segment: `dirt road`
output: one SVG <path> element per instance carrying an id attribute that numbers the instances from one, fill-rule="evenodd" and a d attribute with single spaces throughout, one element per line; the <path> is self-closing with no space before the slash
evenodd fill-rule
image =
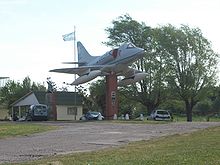
<path id="1" fill-rule="evenodd" d="M 148 140 L 157 137 L 165 136 L 173 134 L 180 134 L 188 132 L 196 131 L 196 130 L 214 126 L 220 126 L 220 122 L 199 122 L 185 123 L 187 122 L 175 123 L 176 122 L 165 124 L 121 124 L 102 122 L 91 122 L 73 123 L 51 122 L 44 123 L 45 124 L 60 126 L 60 129 L 42 133 L 32 135 L 23 137 L 19 137 L 4 139 L 0 139 L 0 163 L 13 162 L 18 162 L 32 160 L 41 158 L 47 156 L 77 152 L 81 152 L 95 150 L 110 147 L 118 146 L 129 142 L 142 140 L 144 139 Z"/>

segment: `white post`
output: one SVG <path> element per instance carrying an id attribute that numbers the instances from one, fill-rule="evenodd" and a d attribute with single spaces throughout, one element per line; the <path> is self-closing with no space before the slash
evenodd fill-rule
<path id="1" fill-rule="evenodd" d="M 140 120 L 142 120 L 143 122 L 144 118 L 143 114 L 140 114 Z"/>
<path id="2" fill-rule="evenodd" d="M 129 115 L 127 113 L 125 116 L 125 120 L 129 120 Z"/>
<path id="3" fill-rule="evenodd" d="M 113 120 L 117 120 L 117 114 L 114 114 Z"/>
<path id="4" fill-rule="evenodd" d="M 102 120 L 102 115 L 99 115 L 98 118 L 98 120 Z"/>
<path id="5" fill-rule="evenodd" d="M 12 120 L 13 122 L 14 116 L 14 107 L 12 105 L 12 110 L 11 114 Z"/>

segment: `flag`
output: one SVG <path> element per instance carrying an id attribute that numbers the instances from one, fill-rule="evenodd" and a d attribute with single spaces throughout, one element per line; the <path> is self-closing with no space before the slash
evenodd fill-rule
<path id="1" fill-rule="evenodd" d="M 75 36 L 75 33 L 73 32 L 68 34 L 62 35 L 64 41 L 70 41 L 74 40 Z"/>

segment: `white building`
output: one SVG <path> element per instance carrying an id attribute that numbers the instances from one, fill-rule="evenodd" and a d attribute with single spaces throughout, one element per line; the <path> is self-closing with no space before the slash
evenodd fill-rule
<path id="1" fill-rule="evenodd" d="M 51 93 L 43 92 L 37 91 L 39 92 L 30 92 L 25 95 L 13 103 L 11 104 L 12 110 L 12 117 L 16 116 L 15 115 L 19 118 L 21 118 L 26 115 L 26 113 L 30 105 L 37 104 L 45 104 L 49 106 L 49 114 L 50 114 L 49 118 L 52 120 L 79 120 L 79 119 L 82 115 L 83 108 L 82 105 L 82 98 L 78 93 L 72 92 L 57 92 Z"/>

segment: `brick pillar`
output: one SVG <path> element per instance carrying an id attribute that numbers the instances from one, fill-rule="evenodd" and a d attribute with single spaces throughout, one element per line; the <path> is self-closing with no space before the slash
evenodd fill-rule
<path id="1" fill-rule="evenodd" d="M 53 93 L 46 93 L 46 102 L 48 106 L 49 110 L 49 119 L 56 120 L 57 120 L 57 116 L 56 101 L 55 94 Z"/>
<path id="2" fill-rule="evenodd" d="M 106 76 L 106 101 L 105 118 L 108 119 L 113 119 L 114 114 L 117 114 L 118 116 L 118 104 L 117 87 L 117 78 L 116 74 L 112 72 L 111 74 Z"/>

